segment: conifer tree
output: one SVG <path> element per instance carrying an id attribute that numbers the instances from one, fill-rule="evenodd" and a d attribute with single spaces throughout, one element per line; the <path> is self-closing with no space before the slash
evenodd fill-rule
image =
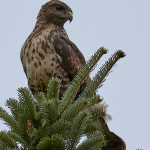
<path id="1" fill-rule="evenodd" d="M 106 116 L 106 111 L 105 107 L 100 107 L 100 109 L 93 109 L 93 104 L 101 104 L 102 100 L 100 96 L 95 94 L 96 90 L 99 88 L 114 65 L 119 59 L 126 55 L 120 50 L 115 52 L 110 58 L 99 70 L 95 76 L 90 82 L 82 93 L 75 99 L 78 93 L 81 84 L 83 83 L 87 76 L 93 69 L 102 56 L 107 53 L 107 50 L 102 47 L 96 52 L 82 69 L 76 76 L 73 80 L 61 99 L 59 99 L 59 94 L 61 83 L 59 79 L 55 78 L 51 78 L 48 85 L 47 90 L 47 94 L 40 92 L 33 96 L 28 88 L 18 88 L 18 100 L 11 98 L 6 101 L 6 106 L 11 110 L 11 114 L 7 113 L 4 109 L 0 107 L 0 117 L 5 123 L 9 127 L 9 131 L 0 131 L 0 149 L 5 150 L 47 150 L 95 150 L 102 149 L 103 146 L 107 145 L 107 136 L 105 136 L 102 130 L 100 130 L 96 124 L 96 119 L 101 117 L 102 118 Z M 86 136 L 85 140 L 81 141 L 82 136 Z"/>

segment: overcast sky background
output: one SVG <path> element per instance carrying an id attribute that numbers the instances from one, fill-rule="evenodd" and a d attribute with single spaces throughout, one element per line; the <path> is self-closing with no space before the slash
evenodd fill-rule
<path id="1" fill-rule="evenodd" d="M 71 7 L 74 13 L 74 19 L 71 24 L 66 23 L 65 27 L 71 40 L 75 43 L 82 52 L 87 60 L 99 47 L 103 46 L 109 49 L 109 53 L 102 58 L 94 72 L 95 74 L 98 69 L 116 50 L 121 49 L 128 55 L 119 61 L 116 67 L 113 68 L 113 72 L 108 76 L 102 88 L 100 88 L 98 92 L 104 99 L 109 106 L 108 113 L 112 115 L 113 120 L 107 123 L 111 130 L 124 139 L 127 145 L 127 150 L 134 150 L 138 149 L 149 150 L 150 148 L 150 68 L 150 4 L 150 0 L 62 0 L 65 2 Z M 17 88 L 27 86 L 27 82 L 20 60 L 20 50 L 24 42 L 32 30 L 35 24 L 37 15 L 42 4 L 48 1 L 46 0 L 27 0 L 23 1 L 17 0 L 0 0 L 0 106 L 4 107 L 6 99 L 10 98 L 17 98 Z M 7 129 L 1 120 L 0 122 L 0 130 Z"/>

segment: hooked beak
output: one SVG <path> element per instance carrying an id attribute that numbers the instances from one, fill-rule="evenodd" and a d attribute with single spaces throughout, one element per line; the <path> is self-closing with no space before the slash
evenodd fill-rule
<path id="1" fill-rule="evenodd" d="M 73 19 L 73 15 L 72 12 L 68 12 L 68 19 L 71 23 Z"/>

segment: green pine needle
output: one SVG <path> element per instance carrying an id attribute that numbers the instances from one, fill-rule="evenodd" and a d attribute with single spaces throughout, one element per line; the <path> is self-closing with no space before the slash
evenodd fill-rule
<path id="1" fill-rule="evenodd" d="M 60 135 L 56 134 L 56 135 L 51 136 L 53 137 L 48 137 L 48 136 L 43 138 L 37 146 L 37 150 L 49 150 L 47 149 L 52 150 L 65 150 L 65 147 L 64 140 Z"/>
<path id="2" fill-rule="evenodd" d="M 11 129 L 15 130 L 16 132 L 20 132 L 19 128 L 20 130 L 20 128 L 16 120 L 4 110 L 0 107 L 0 117 L 4 122 L 5 120 L 5 124 L 7 124 L 10 128 Z"/>
<path id="3" fill-rule="evenodd" d="M 30 120 L 30 119 L 34 121 L 35 121 L 35 118 L 36 108 L 33 96 L 32 96 L 30 91 L 28 90 L 30 89 L 24 88 L 19 88 L 18 91 L 18 95 L 20 102 L 20 104 L 24 106 L 25 112 L 24 116 L 25 115 L 29 117 L 28 120 Z"/>
<path id="4" fill-rule="evenodd" d="M 100 86 L 103 82 L 106 76 L 108 76 L 108 75 L 110 71 L 114 65 L 119 59 L 124 57 L 125 55 L 125 53 L 120 50 L 116 52 L 115 52 L 109 59 L 100 69 L 95 76 L 88 85 L 80 96 L 83 97 L 90 97 L 95 94 L 96 91 Z"/>
<path id="5" fill-rule="evenodd" d="M 97 132 L 93 133 L 89 138 L 80 145 L 78 146 L 76 150 L 98 150 L 103 147 L 106 143 L 104 136 L 100 136 L 100 134 L 97 130 Z"/>
<path id="6" fill-rule="evenodd" d="M 57 113 L 56 106 L 53 100 L 54 99 L 46 101 L 41 104 L 41 111 L 43 115 L 44 118 L 51 123 L 55 123 L 57 119 Z"/>
<path id="7" fill-rule="evenodd" d="M 55 99 L 59 98 L 59 93 L 61 84 L 61 80 L 57 78 L 52 77 L 48 85 L 47 90 L 47 97 L 48 99 L 57 98 Z"/>
<path id="8" fill-rule="evenodd" d="M 68 145 L 67 149 L 71 150 L 75 149 L 73 148 L 76 147 L 79 142 L 79 141 L 81 137 L 81 135 L 83 135 L 86 128 L 85 124 L 87 123 L 87 115 L 86 111 L 82 111 L 84 112 L 80 112 L 75 118 L 73 122 L 70 130 L 68 134 L 69 138 L 67 141 L 68 144 L 67 147 Z"/>
<path id="9" fill-rule="evenodd" d="M 14 139 L 9 136 L 10 135 L 6 133 L 8 132 L 2 131 L 0 133 L 0 141 L 2 141 L 4 145 L 8 145 L 4 148 L 10 147 L 8 148 L 15 148 L 16 147 L 17 149 L 17 145 Z"/>

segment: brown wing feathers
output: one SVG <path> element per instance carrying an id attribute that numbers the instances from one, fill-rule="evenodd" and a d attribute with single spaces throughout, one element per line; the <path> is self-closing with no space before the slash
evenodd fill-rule
<path id="1" fill-rule="evenodd" d="M 56 38 L 53 43 L 56 53 L 60 56 L 62 60 L 62 64 L 65 70 L 71 78 L 72 79 L 82 67 L 85 63 L 85 60 L 83 56 L 76 46 L 69 40 L 68 40 L 63 37 L 59 37 L 61 38 Z"/>

